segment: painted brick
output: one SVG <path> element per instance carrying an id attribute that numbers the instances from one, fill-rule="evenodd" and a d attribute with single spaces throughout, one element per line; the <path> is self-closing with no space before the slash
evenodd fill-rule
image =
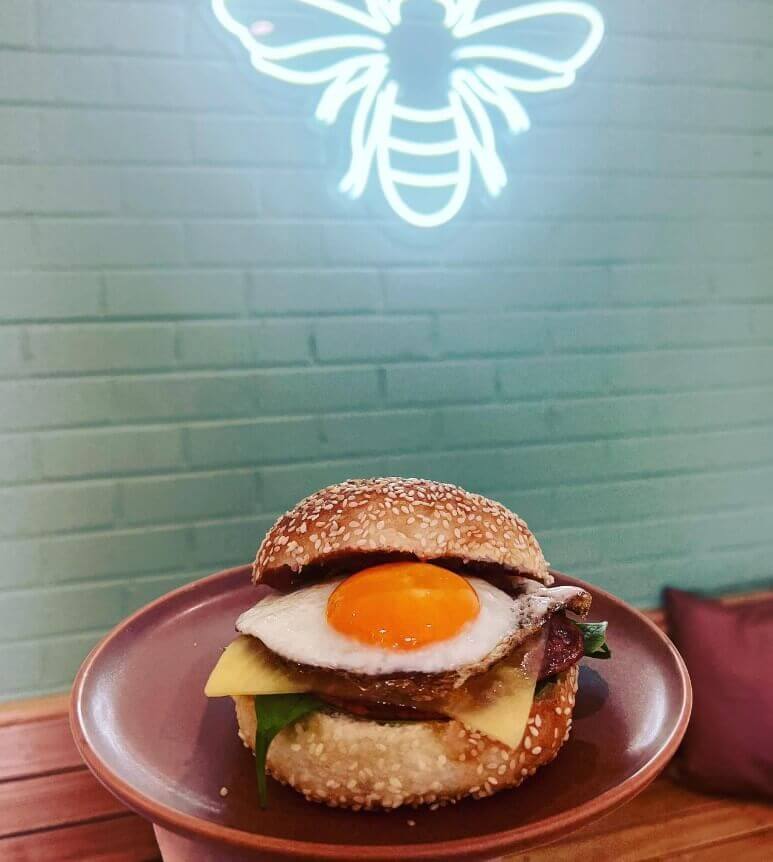
<path id="1" fill-rule="evenodd" d="M 313 457 L 321 452 L 320 426 L 318 420 L 311 418 L 298 418 L 199 425 L 188 429 L 188 442 L 191 464 L 196 467 L 208 467 L 253 465 L 258 462 L 273 462 Z"/>
<path id="2" fill-rule="evenodd" d="M 71 681 L 73 667 L 79 667 L 93 647 L 94 643 L 94 632 L 89 633 L 44 639 L 39 645 L 41 656 L 40 676 L 36 684 L 43 689 L 60 690 L 69 686 Z"/>
<path id="3" fill-rule="evenodd" d="M 111 526 L 113 518 L 113 488 L 106 484 L 86 484 L 75 487 L 65 486 L 43 486 L 28 488 L 17 488 L 0 491 L 0 535 L 9 537 L 39 535 Z"/>
<path id="4" fill-rule="evenodd" d="M 314 217 L 326 219 L 351 216 L 355 204 L 340 192 L 334 183 L 335 175 L 332 169 L 326 170 L 304 171 L 294 168 L 287 170 L 272 169 L 261 174 L 262 197 L 266 213 L 279 218 Z M 355 206 L 360 207 L 363 201 L 359 201 Z M 305 137 L 311 137 L 307 131 Z"/>
<path id="5" fill-rule="evenodd" d="M 544 532 L 541 541 L 547 554 L 557 561 L 575 558 L 582 564 L 582 549 L 589 548 L 589 563 L 591 553 L 598 559 L 598 548 L 606 548 L 606 562 L 618 561 L 624 562 L 650 558 L 656 560 L 668 548 L 678 548 L 684 553 L 704 553 L 746 544 L 755 544 L 770 536 L 770 529 L 773 524 L 773 511 L 762 509 L 758 521 L 749 520 L 747 512 L 726 512 L 722 514 L 723 530 L 716 530 L 716 516 L 698 516 L 661 521 Z"/>
<path id="6" fill-rule="evenodd" d="M 227 567 L 251 562 L 254 558 L 258 545 L 273 522 L 274 518 L 250 519 L 197 526 L 193 532 L 194 549 L 192 554 L 195 565 Z"/>
<path id="7" fill-rule="evenodd" d="M 556 444 L 518 445 L 507 448 L 468 451 L 462 456 L 457 452 L 406 454 L 386 458 L 389 475 L 418 475 L 456 483 L 471 490 L 486 493 L 500 492 L 509 487 L 525 490 L 576 483 L 591 483 L 602 477 L 607 481 L 699 472 L 710 466 L 711 470 L 733 469 L 770 463 L 771 431 L 767 428 L 728 431 Z"/>
<path id="8" fill-rule="evenodd" d="M 114 97 L 114 86 L 113 69 L 109 60 L 103 58 L 24 52 L 0 52 L 0 100 L 33 103 L 84 104 L 112 104 Z"/>
<path id="9" fill-rule="evenodd" d="M 42 675 L 42 662 L 41 649 L 39 643 L 14 643 L 0 646 L 0 689 L 7 695 L 14 695 L 18 692 L 24 692 L 39 686 Z"/>
<path id="10" fill-rule="evenodd" d="M 199 9 L 192 8 L 188 13 L 186 40 L 186 55 L 190 57 L 213 59 L 221 59 L 228 55 L 226 33 L 218 32 L 219 28 L 216 21 L 209 16 L 206 9 L 202 14 Z"/>
<path id="11" fill-rule="evenodd" d="M 603 53 L 603 62 L 593 64 L 586 72 L 588 79 L 605 80 L 616 77 L 626 80 L 661 84 L 684 83 L 732 86 L 764 86 L 765 79 L 764 51 L 756 44 L 734 44 L 722 39 L 718 44 L 689 42 L 678 39 L 653 39 L 649 37 L 625 36 L 612 32 L 608 34 Z"/>
<path id="12" fill-rule="evenodd" d="M 771 545 L 764 544 L 746 549 L 735 548 L 730 551 L 716 550 L 707 555 L 691 553 L 668 556 L 657 560 L 657 570 L 663 573 L 665 583 L 679 584 L 680 588 L 698 591 L 703 593 L 720 591 L 706 589 L 706 584 L 720 580 L 729 568 L 737 571 L 741 577 L 736 583 L 739 592 L 752 591 L 768 577 Z M 653 562 L 649 560 L 644 562 L 603 564 L 589 569 L 575 568 L 571 571 L 584 579 L 590 578 L 605 589 L 617 592 L 623 587 L 631 591 L 632 599 L 641 607 L 656 607 L 662 599 L 659 585 L 652 581 Z"/>
<path id="13" fill-rule="evenodd" d="M 29 329 L 24 368 L 29 374 L 120 371 L 169 367 L 174 364 L 174 333 L 169 325 L 141 324 L 101 325 L 36 326 Z"/>
<path id="14" fill-rule="evenodd" d="M 764 222 L 711 222 L 617 221 L 583 221 L 559 221 L 549 224 L 517 223 L 517 231 L 512 224 L 473 224 L 463 229 L 458 225 L 449 227 L 443 245 L 431 249 L 401 244 L 371 226 L 350 225 L 346 232 L 329 226 L 323 228 L 324 247 L 332 262 L 344 264 L 362 262 L 386 264 L 422 261 L 461 262 L 487 264 L 518 261 L 577 263 L 610 261 L 610 249 L 614 250 L 612 261 L 626 260 L 662 262 L 679 261 L 684 254 L 722 261 L 743 261 L 764 255 L 770 231 Z"/>
<path id="15" fill-rule="evenodd" d="M 773 347 L 758 348 L 688 351 L 665 350 L 657 352 L 562 357 L 542 359 L 527 359 L 504 363 L 499 370 L 503 393 L 507 397 L 534 397 L 550 393 L 557 396 L 571 394 L 603 395 L 627 392 L 667 392 L 714 386 L 732 386 L 734 380 L 743 379 L 747 385 L 770 383 L 773 379 Z"/>
<path id="16" fill-rule="evenodd" d="M 100 281 L 98 275 L 81 273 L 75 274 L 61 273 L 25 272 L 21 273 L 4 273 L 0 279 L 0 301 L 3 319 L 7 321 L 38 320 L 61 320 L 94 317 L 100 314 Z"/>
<path id="17" fill-rule="evenodd" d="M 0 481 L 10 483 L 34 480 L 39 477 L 39 468 L 35 454 L 32 437 L 25 435 L 17 435 L 11 436 L 5 435 L 0 440 Z"/>
<path id="18" fill-rule="evenodd" d="M 43 265 L 90 268 L 173 264 L 181 262 L 183 254 L 181 226 L 167 223 L 155 223 L 46 220 L 37 225 L 38 260 Z"/>
<path id="19" fill-rule="evenodd" d="M 340 313 L 374 311 L 381 307 L 381 294 L 378 274 L 372 270 L 353 271 L 347 270 L 329 272 L 310 270 L 302 272 L 256 271 L 251 274 L 250 309 L 259 314 L 293 314 Z"/>
<path id="20" fill-rule="evenodd" d="M 200 272 L 196 271 L 170 272 L 147 271 L 143 272 L 111 272 L 106 275 L 106 311 L 109 316 L 146 318 L 167 317 L 214 317 L 237 316 L 245 312 L 245 280 L 241 274 L 233 272 Z"/>
<path id="21" fill-rule="evenodd" d="M 55 381 L 41 380 L 0 382 L 0 403 L 13 406 L 13 410 L 0 410 L 0 430 L 19 430 L 39 428 L 56 428 L 109 421 L 110 407 L 110 384 L 106 381 L 72 380 Z"/>
<path id="22" fill-rule="evenodd" d="M 593 439 L 650 433 L 668 433 L 750 426 L 773 422 L 773 390 L 768 388 L 736 391 L 701 392 L 692 394 L 627 396 L 546 402 L 539 401 L 516 404 L 479 405 L 443 409 L 441 439 L 444 445 L 455 447 L 478 447 L 488 445 L 508 445 L 519 442 L 530 442 Z"/>
<path id="23" fill-rule="evenodd" d="M 729 21 L 731 23 L 733 36 L 738 39 L 749 40 L 760 39 L 766 25 L 770 25 L 772 16 L 769 6 L 763 2 L 746 3 L 741 0 L 735 0 L 716 6 L 707 7 L 700 20 L 696 21 L 688 4 L 673 4 L 665 0 L 633 0 L 623 7 L 613 3 L 603 3 L 604 13 L 612 27 L 621 32 L 641 32 L 653 35 L 689 35 L 696 38 L 714 37 L 727 38 Z"/>
<path id="24" fill-rule="evenodd" d="M 274 262 L 296 265 L 318 260 L 320 255 L 320 232 L 313 226 L 298 223 L 280 225 L 268 223 L 244 222 L 198 222 L 187 226 L 187 247 L 189 259 L 196 264 L 262 264 Z"/>
<path id="25" fill-rule="evenodd" d="M 337 415 L 322 417 L 321 422 L 323 439 L 319 454 L 329 457 L 339 457 L 345 454 L 378 454 L 428 448 L 434 439 L 434 428 L 433 413 L 424 410 L 409 412 L 377 412 Z"/>
<path id="26" fill-rule="evenodd" d="M 310 464 L 270 467 L 259 470 L 258 477 L 263 510 L 278 513 L 289 509 L 306 496 L 321 488 L 352 478 L 366 478 L 385 474 L 385 459 L 377 457 L 371 457 L 364 459 L 349 459 L 341 461 L 332 461 L 319 464 Z"/>
<path id="27" fill-rule="evenodd" d="M 770 164 L 771 148 L 751 133 L 716 133 L 713 129 L 699 135 L 667 129 L 617 128 L 609 126 L 601 137 L 596 129 L 577 127 L 573 130 L 571 158 L 568 157 L 564 136 L 560 129 L 536 128 L 512 141 L 513 154 L 523 174 L 571 175 L 645 172 L 668 175 L 680 173 L 718 175 L 740 175 L 763 169 Z"/>
<path id="28" fill-rule="evenodd" d="M 0 167 L 0 186 L 3 190 L 3 195 L 0 199 L 0 213 L 8 214 L 23 213 L 77 213 L 85 215 L 93 213 L 108 213 L 117 211 L 121 202 L 121 193 L 117 173 L 101 169 L 62 167 L 46 167 L 39 165 L 16 165 L 9 167 Z"/>
<path id="29" fill-rule="evenodd" d="M 36 256 L 33 245 L 31 225 L 26 222 L 9 220 L 0 222 L 0 258 L 6 267 L 24 267 L 36 264 Z"/>
<path id="30" fill-rule="evenodd" d="M 712 300 L 715 295 L 742 297 L 746 295 L 750 285 L 758 289 L 752 296 L 762 296 L 765 290 L 763 268 L 747 264 L 701 266 L 689 269 L 674 266 L 626 265 L 520 269 L 512 268 L 479 271 L 467 269 L 399 269 L 385 273 L 387 309 L 397 311 L 445 310 L 460 312 L 490 310 L 499 313 L 503 310 L 541 310 L 688 305 L 692 306 Z"/>
<path id="31" fill-rule="evenodd" d="M 117 379 L 111 383 L 111 400 L 102 405 L 104 421 L 150 422 L 177 419 L 198 419 L 310 413 L 356 407 L 370 407 L 378 403 L 378 376 L 375 369 L 359 368 L 330 370 L 310 369 L 244 372 L 202 373 L 179 375 L 160 375 L 153 377 Z"/>
<path id="32" fill-rule="evenodd" d="M 605 522 L 633 521 L 644 519 L 680 518 L 686 510 L 695 513 L 715 513 L 732 508 L 764 507 L 769 500 L 770 483 L 773 478 L 773 467 L 735 472 L 675 477 L 667 476 L 651 479 L 617 483 L 570 486 L 521 492 L 498 493 L 496 498 L 525 516 L 533 530 L 542 531 L 558 525 L 565 527 L 598 523 L 601 512 Z"/>
<path id="33" fill-rule="evenodd" d="M 770 215 L 773 210 L 771 181 L 763 179 L 674 177 L 648 176 L 644 177 L 610 176 L 539 178 L 526 175 L 514 177 L 508 187 L 507 211 L 513 218 L 566 218 L 572 216 L 603 218 L 617 215 L 625 217 L 696 218 L 711 216 L 721 218 L 739 218 Z"/>
<path id="34" fill-rule="evenodd" d="M 5 563 L 0 572 L 0 585 L 3 589 L 36 586 L 43 582 L 40 562 L 41 558 L 41 544 L 39 540 L 15 540 L 0 542 L 0 547 Z"/>
<path id="35" fill-rule="evenodd" d="M 111 397 L 108 419 L 118 422 L 154 421 L 252 416 L 256 411 L 257 397 L 248 377 L 207 373 L 187 376 L 171 375 L 113 380 L 111 387 Z"/>
<path id="36" fill-rule="evenodd" d="M 258 177 L 243 172 L 219 170 L 143 170 L 131 170 L 124 174 L 123 189 L 124 206 L 127 212 L 136 215 L 249 215 L 257 213 L 259 209 Z"/>
<path id="37" fill-rule="evenodd" d="M 228 64 L 205 62 L 186 62 L 170 59 L 123 59 L 115 63 L 117 102 L 123 106 L 186 109 L 204 108 L 248 110 L 255 106 L 254 89 L 250 80 L 240 75 Z"/>
<path id="38" fill-rule="evenodd" d="M 636 349 L 677 346 L 681 348 L 706 345 L 749 345 L 756 341 L 769 342 L 773 326 L 773 309 L 769 306 L 741 306 L 694 309 L 682 309 L 589 313 L 569 313 L 551 316 L 547 324 L 552 344 L 557 351 L 574 350 L 607 350 L 611 348 Z"/>
<path id="39" fill-rule="evenodd" d="M 490 316 L 477 315 L 451 316 L 441 316 L 438 323 L 438 346 L 441 354 L 453 357 L 473 355 L 509 355 L 521 353 L 537 353 L 545 349 L 547 338 L 545 319 L 543 315 L 523 314 L 499 314 Z"/>
<path id="40" fill-rule="evenodd" d="M 151 472 L 155 470 L 172 470 L 181 466 L 182 458 L 180 431 L 173 429 L 134 429 L 118 430 L 106 429 L 91 431 L 80 431 L 47 435 L 39 439 L 39 445 L 43 476 L 50 479 L 90 476 L 110 476 L 114 474 Z"/>
<path id="41" fill-rule="evenodd" d="M 228 367 L 295 364 L 308 362 L 310 358 L 309 341 L 311 330 L 310 324 L 296 321 L 266 320 L 260 321 L 231 321 L 223 323 L 190 323 L 177 325 L 177 333 L 180 361 L 182 365 L 193 367 Z"/>
<path id="42" fill-rule="evenodd" d="M 194 148 L 197 159 L 205 163 L 259 165 L 303 165 L 324 163 L 324 136 L 310 133 L 308 121 L 222 117 L 199 117 L 194 124 Z"/>
<path id="43" fill-rule="evenodd" d="M 0 159 L 28 161 L 39 157 L 40 149 L 39 122 L 36 112 L 25 108 L 0 108 L 0 127 L 4 130 L 0 140 Z"/>
<path id="44" fill-rule="evenodd" d="M 433 335 L 431 321 L 427 318 L 359 318 L 339 318 L 317 323 L 314 329 L 317 356 L 322 361 L 336 362 L 357 361 L 404 360 L 430 357 L 433 353 Z"/>
<path id="45" fill-rule="evenodd" d="M 23 367 L 24 359 L 24 344 L 23 333 L 20 328 L 5 328 L 0 339 L 0 373 L 7 375 L 18 375 Z"/>
<path id="46" fill-rule="evenodd" d="M 402 404 L 460 402 L 468 401 L 483 402 L 493 399 L 495 389 L 495 366 L 489 363 L 477 362 L 450 365 L 442 364 L 407 364 L 387 368 L 385 372 L 387 401 L 392 404 Z"/>
<path id="47" fill-rule="evenodd" d="M 196 476 L 170 477 L 123 481 L 119 484 L 121 521 L 129 525 L 151 524 L 242 515 L 253 511 L 255 504 L 255 479 L 252 473 L 243 472 Z"/>
<path id="48" fill-rule="evenodd" d="M 139 608 L 167 593 L 192 581 L 211 573 L 209 570 L 201 572 L 178 572 L 156 577 L 143 577 L 133 578 L 126 586 L 127 603 L 130 608 Z"/>
<path id="49" fill-rule="evenodd" d="M 46 0 L 39 9 L 39 38 L 43 46 L 55 49 L 82 49 L 101 52 L 129 52 L 171 54 L 182 54 L 184 36 L 184 22 L 183 11 L 170 5 L 156 4 L 151 12 L 145 3 L 119 2 L 72 2 L 68 0 Z"/>
<path id="50" fill-rule="evenodd" d="M 35 7 L 26 0 L 5 0 L 0 10 L 0 47 L 19 47 L 32 45 L 34 38 Z"/>
<path id="51" fill-rule="evenodd" d="M 191 150 L 186 118 L 178 115 L 112 111 L 106 112 L 90 110 L 61 109 L 41 111 L 41 138 L 43 151 L 48 158 L 90 163 L 185 162 L 190 158 Z"/>
<path id="52" fill-rule="evenodd" d="M 114 578 L 121 575 L 177 569 L 185 566 L 190 550 L 190 535 L 188 529 L 174 528 L 150 529 L 146 527 L 139 530 L 95 533 L 47 539 L 41 546 L 41 565 L 44 571 L 50 570 L 49 579 L 54 583 L 61 584 L 98 579 Z"/>
<path id="53" fill-rule="evenodd" d="M 5 594 L 0 607 L 0 641 L 47 636 L 84 630 L 107 628 L 118 622 L 124 612 L 124 587 L 117 585 L 95 585 L 55 589 L 28 590 Z"/>
<path id="54" fill-rule="evenodd" d="M 320 412 L 360 407 L 375 407 L 379 400 L 377 371 L 371 368 L 320 370 L 316 369 L 279 371 L 255 374 L 253 378 L 259 406 L 262 411 L 269 413 L 297 413 Z"/>

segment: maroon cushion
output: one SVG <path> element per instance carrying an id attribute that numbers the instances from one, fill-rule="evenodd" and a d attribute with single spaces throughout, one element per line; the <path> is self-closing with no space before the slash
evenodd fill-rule
<path id="1" fill-rule="evenodd" d="M 692 682 L 694 699 L 692 716 L 677 763 L 679 774 L 703 789 L 720 793 L 773 795 L 773 597 L 730 606 L 675 589 L 665 591 L 666 611 L 671 635 L 686 662 Z"/>

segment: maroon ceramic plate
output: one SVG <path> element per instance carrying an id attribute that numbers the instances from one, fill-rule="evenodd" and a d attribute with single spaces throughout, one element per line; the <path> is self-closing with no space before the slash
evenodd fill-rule
<path id="1" fill-rule="evenodd" d="M 249 566 L 225 571 L 177 590 L 136 613 L 107 636 L 85 661 L 74 684 L 71 717 L 74 735 L 84 759 L 100 780 L 124 803 L 163 828 L 198 842 L 217 845 L 212 858 L 283 858 L 373 860 L 437 860 L 489 858 L 555 840 L 633 798 L 659 773 L 673 754 L 686 728 L 692 698 L 685 666 L 669 641 L 644 616 L 615 598 L 584 583 L 559 575 L 558 582 L 581 585 L 593 594 L 593 619 L 609 619 L 609 641 L 615 657 L 608 661 L 591 661 L 582 667 L 572 735 L 556 760 L 520 787 L 481 801 L 468 800 L 436 811 L 403 809 L 385 814 L 347 812 L 314 804 L 272 781 L 270 808 L 258 808 L 253 759 L 238 741 L 231 699 L 205 699 L 202 688 L 223 647 L 234 637 L 234 619 L 262 594 L 250 583 Z"/>

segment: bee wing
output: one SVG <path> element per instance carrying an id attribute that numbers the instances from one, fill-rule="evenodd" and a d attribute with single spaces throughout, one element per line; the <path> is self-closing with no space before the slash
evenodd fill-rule
<path id="1" fill-rule="evenodd" d="M 349 167 L 339 185 L 339 190 L 353 198 L 361 196 L 365 189 L 378 150 L 379 142 L 388 133 L 389 117 L 379 96 L 388 74 L 386 64 L 380 67 L 374 67 L 361 74 L 356 82 L 361 92 L 353 118 L 350 140 L 351 146 L 351 159 Z"/>
<path id="2" fill-rule="evenodd" d="M 222 26 L 236 37 L 247 51 L 256 70 L 289 83 L 304 85 L 325 84 L 354 73 L 374 63 L 386 47 L 382 36 L 392 29 L 385 17 L 371 13 L 370 6 L 378 13 L 376 0 L 360 5 L 333 0 L 287 0 L 288 7 L 315 7 L 323 16 L 303 15 L 276 25 L 271 20 L 255 20 L 249 16 L 249 4 L 231 2 L 227 0 L 211 0 L 213 12 Z"/>
<path id="3" fill-rule="evenodd" d="M 468 149 L 476 163 L 489 194 L 496 197 L 507 183 L 506 172 L 497 151 L 495 133 L 482 99 L 487 100 L 481 91 L 478 79 L 473 73 L 460 69 L 451 74 L 452 91 L 450 95 L 451 104 L 457 116 L 456 125 L 461 147 Z"/>
<path id="4" fill-rule="evenodd" d="M 604 23 L 601 14 L 587 3 L 568 0 L 539 2 L 514 6 L 491 0 L 459 0 L 453 34 L 461 42 L 453 54 L 457 64 L 475 71 L 485 86 L 500 99 L 503 91 L 538 93 L 567 87 L 574 83 L 577 71 L 594 55 L 603 37 Z M 538 50 L 527 50 L 521 46 L 526 39 L 539 45 Z M 498 10 L 481 15 L 482 10 L 496 6 Z"/>

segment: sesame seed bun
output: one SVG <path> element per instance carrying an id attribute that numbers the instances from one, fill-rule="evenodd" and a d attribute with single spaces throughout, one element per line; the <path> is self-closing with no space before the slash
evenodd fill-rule
<path id="1" fill-rule="evenodd" d="M 418 479 L 377 478 L 349 481 L 323 489 L 306 498 L 279 519 L 266 535 L 258 551 L 253 570 L 253 581 L 288 590 L 303 582 L 297 576 L 311 577 L 323 567 L 346 561 L 361 568 L 374 562 L 401 556 L 423 560 L 440 560 L 451 563 L 497 566 L 511 573 L 523 575 L 549 585 L 554 582 L 540 547 L 524 521 L 501 504 L 453 485 Z"/>
<path id="2" fill-rule="evenodd" d="M 480 798 L 520 784 L 538 768 L 553 760 L 570 733 L 579 670 L 576 665 L 559 675 L 555 683 L 547 686 L 533 702 L 524 739 L 514 750 L 453 720 L 386 723 L 352 717 L 343 713 L 314 713 L 285 728 L 271 741 L 266 766 L 273 777 L 303 794 L 308 800 L 351 809 L 392 809 L 403 805 L 442 804 L 470 796 Z M 240 738 L 254 752 L 256 725 L 253 697 L 234 696 Z"/>

